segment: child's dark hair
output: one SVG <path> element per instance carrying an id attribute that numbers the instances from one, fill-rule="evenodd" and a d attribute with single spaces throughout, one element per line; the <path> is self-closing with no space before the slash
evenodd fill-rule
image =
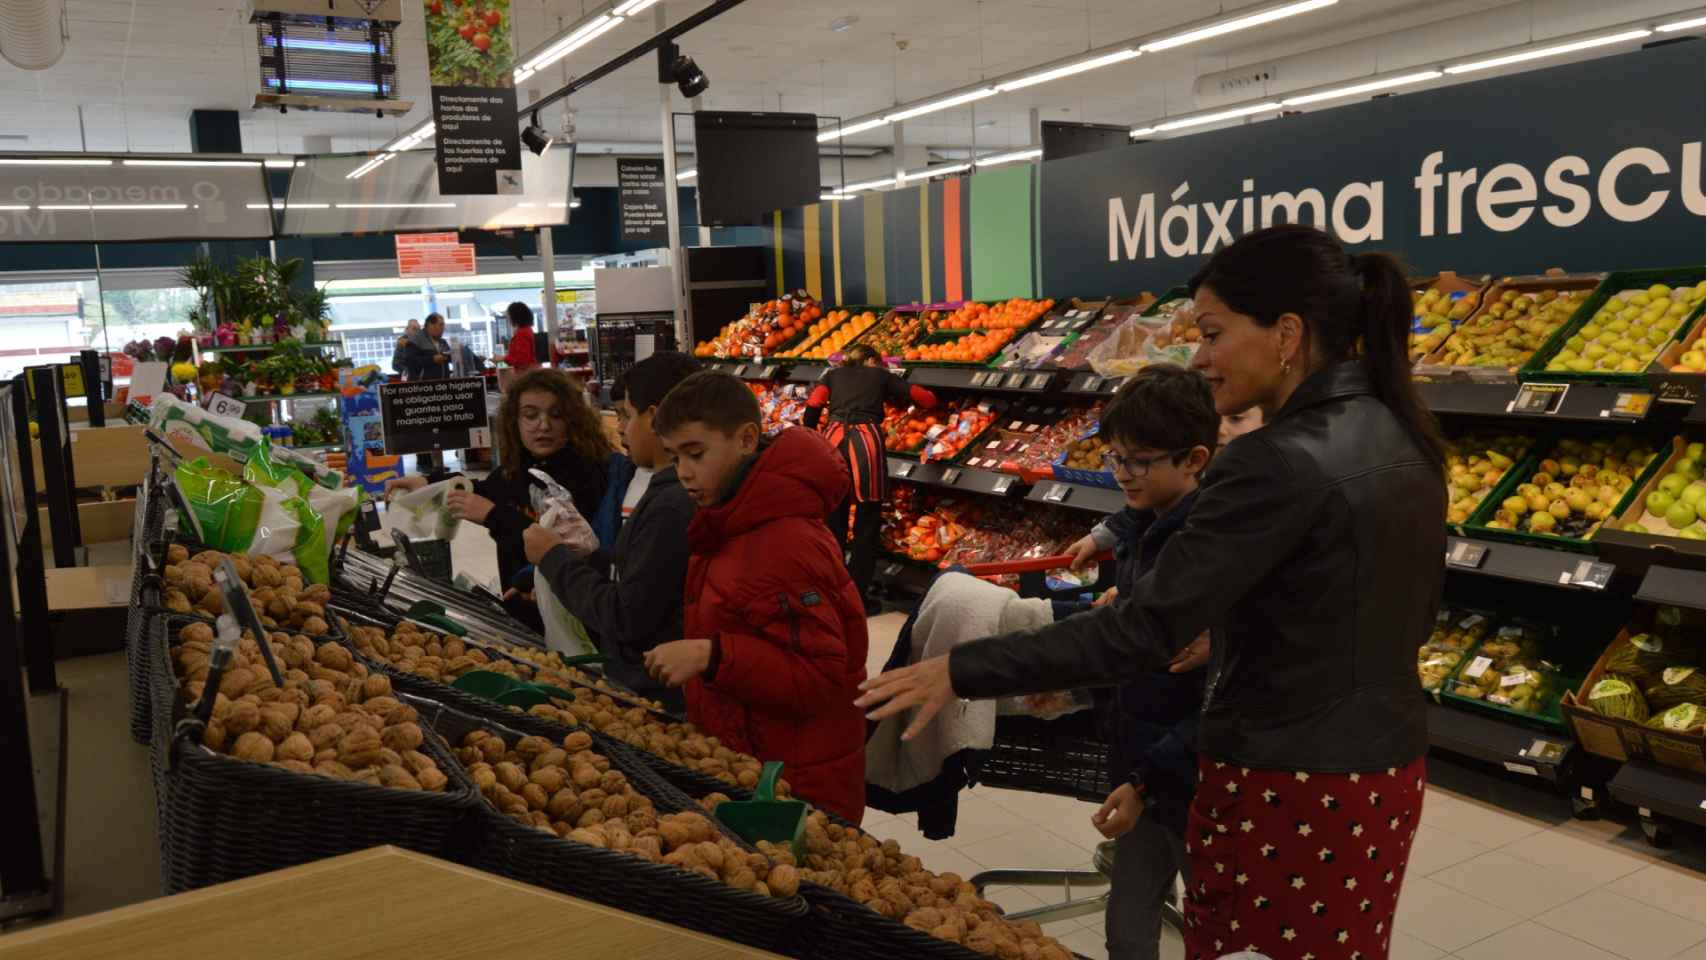
<path id="1" fill-rule="evenodd" d="M 528 305 L 520 301 L 516 301 L 509 304 L 505 311 L 511 324 L 517 327 L 532 327 L 534 323 L 534 316 Z"/>
<path id="2" fill-rule="evenodd" d="M 880 355 L 877 350 L 867 344 L 855 344 L 845 351 L 841 362 L 841 366 L 860 366 L 872 360 L 880 360 Z"/>
<path id="3" fill-rule="evenodd" d="M 611 389 L 611 400 L 616 403 L 626 398 L 636 410 L 642 412 L 661 403 L 665 396 L 677 385 L 702 369 L 702 365 L 690 355 L 677 351 L 662 351 L 642 360 L 618 376 Z"/>
<path id="4" fill-rule="evenodd" d="M 1436 420 L 1418 398 L 1411 377 L 1408 337 L 1414 314 L 1406 275 L 1391 255 L 1371 252 L 1349 254 L 1335 238 L 1313 226 L 1284 224 L 1250 233 L 1215 254 L 1189 284 L 1192 294 L 1205 285 L 1234 311 L 1250 316 L 1260 327 L 1272 327 L 1284 313 L 1294 313 L 1304 321 L 1308 347 L 1329 365 L 1360 357 L 1379 398 L 1404 425 L 1424 454 L 1438 464 L 1444 464 L 1443 445 Z"/>
<path id="5" fill-rule="evenodd" d="M 1105 439 L 1152 450 L 1185 451 L 1201 445 L 1212 454 L 1218 445 L 1219 418 L 1208 382 L 1199 372 L 1164 362 L 1144 367 L 1122 384 L 1100 417 L 1099 433 Z M 1182 452 L 1173 458 L 1176 463 L 1184 456 Z"/>
<path id="6" fill-rule="evenodd" d="M 660 434 L 672 433 L 689 423 L 700 422 L 730 436 L 747 423 L 762 427 L 762 416 L 756 397 L 745 382 L 725 372 L 714 370 L 703 370 L 685 378 L 666 394 L 653 416 L 653 430 Z"/>

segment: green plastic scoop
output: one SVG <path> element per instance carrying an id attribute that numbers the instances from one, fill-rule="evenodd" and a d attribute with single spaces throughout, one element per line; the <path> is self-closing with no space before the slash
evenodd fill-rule
<path id="1" fill-rule="evenodd" d="M 470 671 L 457 679 L 452 686 L 469 694 L 507 706 L 516 706 L 525 709 L 548 702 L 552 697 L 573 702 L 575 696 L 572 692 L 555 686 L 519 680 L 504 674 L 491 671 Z"/>
<path id="2" fill-rule="evenodd" d="M 725 801 L 714 809 L 714 816 L 748 843 L 755 844 L 760 841 L 789 844 L 796 862 L 803 863 L 805 854 L 804 831 L 807 820 L 807 803 L 799 800 L 776 800 L 774 788 L 784 765 L 779 761 L 769 761 L 764 764 L 752 801 Z"/>
<path id="3" fill-rule="evenodd" d="M 405 614 L 406 618 L 445 634 L 460 637 L 468 637 L 467 629 L 449 617 L 445 607 L 431 601 L 421 600 L 410 605 Z"/>

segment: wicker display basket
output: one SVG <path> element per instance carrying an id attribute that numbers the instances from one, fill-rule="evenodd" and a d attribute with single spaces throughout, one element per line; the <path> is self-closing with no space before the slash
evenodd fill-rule
<path id="1" fill-rule="evenodd" d="M 168 895 L 387 844 L 438 857 L 449 857 L 459 831 L 479 801 L 472 783 L 436 735 L 428 734 L 420 749 L 434 760 L 450 781 L 443 792 L 400 790 L 297 773 L 214 753 L 199 742 L 199 725 L 187 721 L 188 707 L 181 700 L 168 653 L 171 636 L 194 619 L 172 615 L 152 618 L 148 629 L 153 712 L 153 748 L 163 889 Z"/>

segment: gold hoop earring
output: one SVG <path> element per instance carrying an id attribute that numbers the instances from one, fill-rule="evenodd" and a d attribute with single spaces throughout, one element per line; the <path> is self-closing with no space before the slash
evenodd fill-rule
<path id="1" fill-rule="evenodd" d="M 1282 358 L 1280 366 L 1283 375 L 1289 375 L 1291 368 L 1291 364 L 1290 359 Z"/>

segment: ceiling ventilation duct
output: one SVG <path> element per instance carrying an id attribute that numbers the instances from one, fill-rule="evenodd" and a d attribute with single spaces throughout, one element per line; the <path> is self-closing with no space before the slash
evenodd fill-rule
<path id="1" fill-rule="evenodd" d="M 65 21 L 64 0 L 0 0 L 0 56 L 15 66 L 27 70 L 45 70 L 57 63 L 63 55 L 68 37 Z"/>

